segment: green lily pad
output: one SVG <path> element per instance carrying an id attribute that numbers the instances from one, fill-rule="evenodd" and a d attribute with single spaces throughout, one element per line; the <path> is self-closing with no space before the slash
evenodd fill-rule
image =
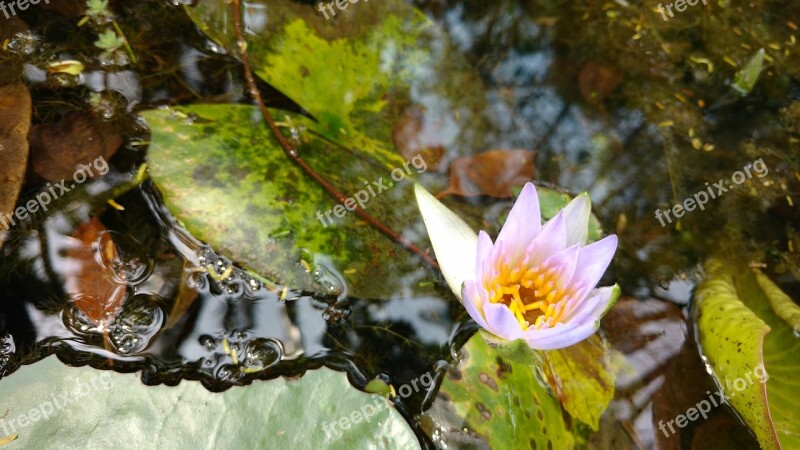
<path id="1" fill-rule="evenodd" d="M 0 441 L 18 436 L 3 449 L 46 448 L 212 448 L 225 449 L 258 448 L 331 448 L 338 449 L 371 448 L 419 449 L 418 440 L 402 416 L 381 397 L 360 392 L 350 386 L 345 374 L 324 368 L 308 372 L 299 380 L 256 381 L 249 387 L 234 387 L 222 393 L 211 393 L 196 382 L 182 382 L 176 387 L 143 385 L 136 374 L 123 374 L 84 367 L 68 367 L 52 356 L 0 380 L 0 409 L 4 414 L 0 420 Z"/>
<path id="2" fill-rule="evenodd" d="M 712 259 L 706 265 L 709 278 L 699 285 L 696 294 L 695 318 L 702 352 L 713 369 L 718 385 L 730 396 L 729 403 L 754 432 L 762 448 L 800 448 L 800 412 L 796 406 L 800 400 L 800 394 L 796 387 L 800 384 L 800 341 L 789 326 L 773 310 L 767 295 L 759 284 L 755 272 L 745 267 L 734 267 Z"/>
<path id="3" fill-rule="evenodd" d="M 401 286 L 415 286 L 417 281 L 431 276 L 420 258 L 374 229 L 336 201 L 290 160 L 263 121 L 256 107 L 241 105 L 193 105 L 183 107 L 142 112 L 152 132 L 148 156 L 151 177 L 162 194 L 167 207 L 193 235 L 248 269 L 272 281 L 299 289 L 326 294 L 338 293 L 331 284 L 321 283 L 327 273 L 346 282 L 347 293 L 357 297 L 388 298 L 402 291 Z M 412 184 L 405 180 L 395 181 L 380 168 L 356 158 L 329 141 L 304 134 L 298 148 L 307 163 L 324 173 L 328 181 L 351 198 L 362 193 L 364 210 L 399 232 L 421 224 L 413 199 Z M 273 111 L 277 119 L 295 124 L 305 123 L 301 116 Z M 401 167 L 405 178 L 416 173 L 423 167 L 407 164 Z"/>
<path id="4" fill-rule="evenodd" d="M 256 75 L 292 99 L 316 119 L 307 125 L 310 130 L 376 161 L 389 170 L 404 162 L 394 149 L 392 130 L 402 116 L 412 110 L 422 112 L 422 134 L 437 137 L 435 144 L 444 148 L 454 157 L 486 148 L 481 142 L 487 126 L 485 89 L 479 77 L 440 29 L 421 12 L 401 0 L 388 0 L 353 3 L 333 17 L 326 20 L 317 3 L 304 3 L 291 0 L 254 0 L 242 4 L 248 58 Z M 233 54 L 239 56 L 231 3 L 225 0 L 207 0 L 185 9 L 202 31 Z"/>
<path id="5" fill-rule="evenodd" d="M 614 396 L 615 387 L 614 383 L 615 377 L 611 351 L 607 343 L 596 334 L 574 345 L 563 349 L 543 352 L 545 362 L 543 368 L 548 382 L 567 411 L 574 417 L 590 426 L 596 431 L 599 425 L 600 418 Z"/>
<path id="6" fill-rule="evenodd" d="M 475 334 L 459 352 L 460 362 L 448 372 L 439 390 L 438 396 L 423 422 L 442 423 L 460 418 L 461 423 L 450 423 L 447 431 L 467 429 L 471 435 L 477 435 L 488 443 L 491 448 L 502 449 L 524 448 L 557 449 L 571 449 L 576 439 L 565 422 L 560 404 L 536 378 L 534 366 L 514 362 L 498 356 L 479 334 Z M 453 436 L 442 436 L 446 442 Z"/>

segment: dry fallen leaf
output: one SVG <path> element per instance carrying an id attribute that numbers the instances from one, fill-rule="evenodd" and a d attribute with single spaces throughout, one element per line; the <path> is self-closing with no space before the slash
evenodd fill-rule
<path id="1" fill-rule="evenodd" d="M 48 181 L 56 181 L 72 178 L 77 166 L 89 164 L 100 156 L 107 160 L 115 153 L 122 143 L 120 136 L 107 124 L 96 119 L 89 114 L 75 111 L 67 113 L 59 122 L 37 125 L 33 127 L 30 134 L 31 154 L 32 167 L 34 171 Z"/>
<path id="2" fill-rule="evenodd" d="M 438 194 L 437 199 L 449 194 L 468 196 L 486 195 L 499 198 L 507 198 L 512 196 L 511 187 L 520 186 L 533 179 L 534 175 L 534 152 L 527 150 L 491 150 L 479 154 L 458 158 L 453 161 L 450 166 L 450 186 Z"/>
<path id="3" fill-rule="evenodd" d="M 6 215 L 12 212 L 16 203 L 25 178 L 29 149 L 29 144 L 27 138 L 31 120 L 32 106 L 30 94 L 26 86 L 21 83 L 17 83 L 0 87 L 0 214 Z M 0 228 L 0 246 L 4 240 L 6 233 Z"/>
<path id="4" fill-rule="evenodd" d="M 126 296 L 126 285 L 114 279 L 111 269 L 103 265 L 102 261 L 109 261 L 118 259 L 117 250 L 115 245 L 106 229 L 96 217 L 80 225 L 72 235 L 74 242 L 67 251 L 67 256 L 70 260 L 69 265 L 70 269 L 66 272 L 66 289 L 71 302 L 85 315 L 90 322 L 96 326 L 106 328 L 115 318 L 119 311 Z"/>

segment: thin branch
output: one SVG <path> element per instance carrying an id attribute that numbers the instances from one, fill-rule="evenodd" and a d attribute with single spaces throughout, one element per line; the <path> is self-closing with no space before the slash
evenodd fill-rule
<path id="1" fill-rule="evenodd" d="M 317 173 L 300 157 L 298 152 L 286 139 L 276 125 L 271 114 L 263 102 L 252 72 L 247 53 L 247 45 L 242 32 L 241 19 L 240 0 L 233 0 L 234 16 L 234 26 L 237 39 L 237 43 L 243 63 L 246 81 L 251 95 L 255 101 L 273 133 L 289 158 L 318 183 L 331 195 L 341 203 L 344 203 L 347 198 Z M 439 265 L 433 258 L 410 241 L 373 217 L 355 204 L 355 212 L 362 218 L 385 235 L 421 257 L 424 261 L 439 270 Z"/>

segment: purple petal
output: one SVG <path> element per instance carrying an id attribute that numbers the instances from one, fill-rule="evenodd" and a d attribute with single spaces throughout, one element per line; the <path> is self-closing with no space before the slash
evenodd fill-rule
<path id="1" fill-rule="evenodd" d="M 507 340 L 514 340 L 522 337 L 522 328 L 514 315 L 506 305 L 499 303 L 487 303 L 484 304 L 484 313 L 488 327 L 485 328 L 492 333 Z"/>
<path id="2" fill-rule="evenodd" d="M 564 218 L 566 226 L 566 245 L 569 246 L 576 244 L 586 245 L 588 238 L 588 225 L 591 213 L 591 201 L 587 193 L 583 193 L 572 200 L 564 209 Z"/>
<path id="3" fill-rule="evenodd" d="M 531 258 L 531 264 L 536 265 L 540 264 L 550 256 L 566 249 L 566 236 L 563 212 L 562 210 L 556 216 L 546 223 L 538 235 L 534 238 L 532 243 L 529 247 Z"/>
<path id="4" fill-rule="evenodd" d="M 546 267 L 561 268 L 561 272 L 559 279 L 562 287 L 569 285 L 575 272 L 581 248 L 579 244 L 574 245 L 548 257 L 543 264 Z"/>
<path id="5" fill-rule="evenodd" d="M 582 248 L 578 260 L 578 266 L 577 271 L 573 279 L 573 283 L 580 284 L 586 288 L 590 289 L 596 286 L 602 276 L 608 267 L 617 249 L 617 239 L 616 235 L 611 235 L 599 241 Z"/>
<path id="6" fill-rule="evenodd" d="M 562 320 L 566 323 L 574 323 L 579 324 L 585 321 L 599 319 L 602 314 L 612 301 L 615 288 L 614 286 L 597 288 L 590 292 L 586 299 L 581 302 L 575 310 L 566 315 Z"/>
<path id="7" fill-rule="evenodd" d="M 477 282 L 473 280 L 468 280 L 464 282 L 463 297 L 462 303 L 471 318 L 480 326 L 485 329 L 488 329 L 486 321 L 480 311 L 478 306 L 488 302 L 484 301 L 486 294 L 479 286 Z"/>
<path id="8" fill-rule="evenodd" d="M 510 212 L 498 236 L 497 241 L 503 241 L 515 248 L 507 247 L 515 253 L 511 259 L 516 259 L 523 250 L 524 252 L 524 247 L 516 247 L 527 245 L 541 231 L 541 217 L 539 201 L 535 186 L 531 183 L 526 183 Z"/>
<path id="9" fill-rule="evenodd" d="M 596 332 L 599 327 L 599 321 L 590 321 L 580 325 L 564 325 L 544 330 L 535 330 L 525 336 L 525 340 L 531 348 L 541 350 L 553 350 L 568 347 L 577 343 L 589 337 Z"/>

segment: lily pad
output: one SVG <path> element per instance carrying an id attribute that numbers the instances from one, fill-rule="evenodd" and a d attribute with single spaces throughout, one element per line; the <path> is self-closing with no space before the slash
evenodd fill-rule
<path id="1" fill-rule="evenodd" d="M 341 287 L 317 282 L 320 278 L 344 280 L 348 294 L 358 297 L 388 298 L 430 275 L 421 259 L 365 223 L 356 214 L 337 202 L 290 160 L 263 121 L 256 107 L 241 105 L 193 105 L 184 107 L 146 111 L 142 113 L 152 131 L 148 159 L 151 177 L 163 195 L 165 204 L 192 234 L 252 271 L 275 282 L 322 294 L 338 294 Z M 350 197 L 361 194 L 365 211 L 397 231 L 422 224 L 413 201 L 412 184 L 404 179 L 424 168 L 407 163 L 400 167 L 403 177 L 392 178 L 381 168 L 356 158 L 329 141 L 304 134 L 299 149 L 304 160 L 324 173 L 329 183 Z M 304 117 L 273 111 L 277 119 L 295 124 L 303 123 Z"/>
<path id="2" fill-rule="evenodd" d="M 449 371 L 440 388 L 433 406 L 423 421 L 433 423 L 432 427 L 441 427 L 446 418 L 451 424 L 448 429 L 442 431 L 444 441 L 455 440 L 460 430 L 466 428 L 470 434 L 475 434 L 487 442 L 491 448 L 502 449 L 522 448 L 559 449 L 573 448 L 575 438 L 565 421 L 560 404 L 536 378 L 534 366 L 514 362 L 498 356 L 479 334 L 475 334 L 459 352 L 460 362 Z M 461 418 L 462 423 L 452 423 L 455 417 Z"/>
<path id="3" fill-rule="evenodd" d="M 198 383 L 185 381 L 174 387 L 143 385 L 136 374 L 123 374 L 84 367 L 68 367 L 52 356 L 0 380 L 0 409 L 5 414 L 0 421 L 0 439 L 17 437 L 3 449 L 44 448 L 209 448 L 227 449 L 256 448 L 321 448 L 344 449 L 360 448 L 379 449 L 383 448 L 420 449 L 417 438 L 402 416 L 381 397 L 360 392 L 350 386 L 345 374 L 324 368 L 308 372 L 299 380 L 256 381 L 249 387 L 234 387 L 222 393 L 209 392 Z"/>
<path id="4" fill-rule="evenodd" d="M 759 284 L 755 272 L 745 267 L 733 267 L 716 260 L 707 262 L 708 279 L 699 285 L 696 294 L 695 320 L 698 328 L 701 350 L 713 369 L 718 385 L 730 396 L 729 403 L 755 433 L 762 448 L 800 448 L 800 412 L 796 407 L 800 400 L 796 386 L 800 383 L 800 341 L 789 326 L 774 312 L 766 293 Z"/>
<path id="5" fill-rule="evenodd" d="M 241 3 L 248 57 L 256 75 L 292 99 L 316 120 L 308 125 L 310 130 L 376 161 L 389 170 L 403 161 L 394 148 L 392 130 L 408 111 L 421 111 L 421 134 L 436 135 L 441 139 L 439 143 L 452 157 L 484 149 L 489 144 L 485 140 L 487 101 L 484 87 L 480 78 L 439 28 L 422 13 L 401 0 L 387 0 L 346 4 L 347 9 L 326 20 L 317 3 L 305 4 L 292 0 L 255 0 Z M 239 56 L 231 3 L 225 0 L 206 0 L 186 10 L 202 31 L 233 54 Z"/>
<path id="6" fill-rule="evenodd" d="M 574 345 L 563 349 L 543 352 L 545 362 L 543 368 L 548 382 L 570 415 L 589 425 L 596 431 L 602 414 L 614 396 L 614 384 L 615 378 L 611 351 L 606 342 L 597 335 L 593 336 Z"/>

